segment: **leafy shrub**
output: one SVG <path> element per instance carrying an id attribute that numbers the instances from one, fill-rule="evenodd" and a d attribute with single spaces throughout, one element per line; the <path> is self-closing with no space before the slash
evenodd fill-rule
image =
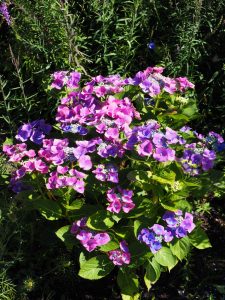
<path id="1" fill-rule="evenodd" d="M 54 73 L 51 88 L 60 91 L 61 100 L 57 110 L 56 119 L 57 123 L 53 128 L 42 119 L 22 125 L 19 129 L 16 138 L 20 143 L 13 145 L 4 145 L 3 150 L 19 168 L 14 172 L 10 182 L 12 189 L 34 209 L 38 209 L 45 218 L 52 221 L 61 219 L 66 223 L 56 231 L 56 235 L 63 241 L 68 249 L 77 248 L 85 248 L 87 252 L 81 250 L 79 276 L 90 280 L 99 279 L 109 274 L 115 266 L 119 266 L 117 281 L 124 299 L 138 299 L 140 295 L 138 275 L 141 268 L 145 270 L 144 280 L 148 289 L 157 281 L 161 273 L 172 268 L 180 261 L 186 258 L 192 248 L 204 249 L 212 246 L 193 211 L 196 191 L 198 193 L 203 173 L 213 168 L 217 153 L 225 149 L 224 139 L 218 134 L 211 131 L 205 136 L 194 131 L 185 124 L 196 118 L 198 114 L 195 100 L 187 89 L 191 89 L 195 86 L 184 77 L 172 78 L 164 77 L 162 67 L 149 67 L 144 72 L 139 72 L 132 78 L 121 78 L 118 74 L 105 77 L 100 75 L 81 85 L 81 73 L 61 71 Z"/>

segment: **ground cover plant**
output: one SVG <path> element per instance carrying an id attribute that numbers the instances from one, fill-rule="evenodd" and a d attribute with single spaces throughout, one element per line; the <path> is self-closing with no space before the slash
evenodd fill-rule
<path id="1" fill-rule="evenodd" d="M 196 132 L 185 124 L 197 117 L 197 107 L 192 91 L 195 86 L 184 77 L 172 78 L 163 75 L 163 67 L 149 67 L 145 70 L 139 72 L 133 77 L 122 78 L 118 74 L 105 77 L 100 75 L 87 80 L 82 79 L 79 72 L 58 71 L 54 73 L 50 88 L 53 95 L 60 95 L 56 118 L 57 123 L 52 127 L 42 119 L 26 123 L 19 128 L 16 136 L 17 144 L 4 144 L 3 150 L 11 162 L 17 166 L 10 181 L 11 188 L 23 202 L 31 208 L 38 209 L 43 216 L 50 221 L 62 220 L 65 225 L 57 230 L 56 234 L 65 244 L 69 250 L 80 251 L 80 267 L 79 276 L 91 280 L 100 279 L 109 274 L 114 268 L 118 268 L 117 280 L 123 299 L 137 299 L 141 297 L 138 275 L 144 272 L 144 281 L 148 290 L 159 278 L 161 273 L 172 269 L 178 262 L 185 259 L 192 248 L 204 249 L 212 246 L 201 226 L 201 221 L 193 210 L 195 198 L 204 188 L 204 173 L 212 169 L 218 153 L 224 150 L 225 146 L 222 136 L 212 131 L 205 135 Z"/>

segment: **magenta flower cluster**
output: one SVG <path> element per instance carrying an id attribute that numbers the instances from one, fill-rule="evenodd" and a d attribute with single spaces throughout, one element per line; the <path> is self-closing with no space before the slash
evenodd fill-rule
<path id="1" fill-rule="evenodd" d="M 37 120 L 21 126 L 16 137 L 22 144 L 4 146 L 3 150 L 10 158 L 10 162 L 18 162 L 20 166 L 18 172 L 14 174 L 11 183 L 19 185 L 18 181 L 28 173 L 33 172 L 39 172 L 47 175 L 46 184 L 47 189 L 54 189 L 72 186 L 77 192 L 82 193 L 86 190 L 84 180 L 87 174 L 80 176 L 72 175 L 81 171 L 91 171 L 97 180 L 115 183 L 119 183 L 119 167 L 107 160 L 113 158 L 123 158 L 128 151 L 137 151 L 138 156 L 152 158 L 159 162 L 176 161 L 182 164 L 184 172 L 194 175 L 212 168 L 216 156 L 214 151 L 223 148 L 224 143 L 222 137 L 212 132 L 203 141 L 201 135 L 196 135 L 200 143 L 187 143 L 181 135 L 189 130 L 184 128 L 179 133 L 168 127 L 164 129 L 156 120 L 148 120 L 145 125 L 133 126 L 133 122 L 142 118 L 128 97 L 118 100 L 114 93 L 123 92 L 127 85 L 134 85 L 150 97 L 156 96 L 160 92 L 174 93 L 178 91 L 184 92 L 188 88 L 195 87 L 185 78 L 178 78 L 172 79 L 162 75 L 163 68 L 155 67 L 149 67 L 144 72 L 139 72 L 132 78 L 123 79 L 118 75 L 112 75 L 107 77 L 99 76 L 95 77 L 81 89 L 79 85 L 81 73 L 61 71 L 53 73 L 53 82 L 51 87 L 59 90 L 66 89 L 67 93 L 62 99 L 57 112 L 56 119 L 64 134 L 75 134 L 75 140 L 72 144 L 70 139 L 66 138 L 60 139 L 56 138 L 46 139 L 52 128 L 42 120 Z M 125 201 L 117 196 L 108 194 L 110 204 L 107 209 L 113 212 L 128 211 L 134 207 L 134 203 Z M 74 163 L 73 170 L 69 170 L 67 175 L 59 173 L 57 167 L 66 165 L 70 162 Z M 40 150 L 28 149 L 25 143 L 30 141 L 40 146 Z M 176 153 L 175 146 L 182 146 L 184 149 L 183 153 Z M 92 137 L 79 140 L 79 136 L 89 136 L 90 132 Z M 105 163 L 101 161 L 95 165 L 101 159 L 106 159 Z M 77 171 L 74 166 L 79 167 Z"/>
<path id="2" fill-rule="evenodd" d="M 86 218 L 82 218 L 82 219 L 77 221 L 73 223 L 71 229 L 71 233 L 76 236 L 76 237 L 88 252 L 92 252 L 94 250 L 98 247 L 106 244 L 110 241 L 110 237 L 107 233 L 103 232 L 99 233 L 96 234 L 95 232 L 91 231 L 86 227 L 86 223 L 87 219 Z"/>
<path id="3" fill-rule="evenodd" d="M 159 94 L 163 91 L 170 93 L 168 94 L 173 94 L 178 91 L 183 92 L 188 88 L 194 88 L 194 85 L 190 82 L 185 77 L 173 78 L 166 77 L 162 75 L 164 69 L 161 67 L 148 67 L 145 71 L 141 72 L 141 71 L 136 74 L 134 78 L 129 78 L 124 81 L 128 84 L 134 85 L 138 85 L 142 90 L 145 93 L 152 97 L 153 97 Z"/>
<path id="4" fill-rule="evenodd" d="M 10 157 L 9 161 L 20 163 L 20 168 L 12 177 L 11 183 L 19 187 L 19 180 L 28 173 L 35 172 L 46 174 L 46 186 L 49 190 L 71 186 L 78 192 L 82 194 L 85 190 L 84 180 L 87 174 L 76 176 L 81 171 L 91 171 L 97 180 L 115 183 L 119 183 L 119 167 L 108 161 L 95 164 L 96 154 L 100 159 L 123 158 L 126 153 L 135 150 L 142 157 L 151 157 L 159 162 L 176 161 L 180 162 L 185 172 L 194 175 L 212 168 L 216 156 L 214 150 L 221 149 L 224 143 L 222 137 L 212 132 L 202 141 L 202 135 L 196 135 L 200 143 L 188 144 L 181 135 L 189 130 L 184 128 L 179 133 L 168 127 L 164 129 L 156 120 L 151 120 L 140 126 L 132 126 L 133 121 L 141 119 L 140 115 L 128 97 L 117 99 L 113 94 L 124 91 L 126 85 L 133 85 L 137 87 L 149 96 L 156 96 L 158 91 L 172 93 L 194 87 L 186 78 L 171 79 L 162 75 L 163 68 L 154 67 L 138 73 L 132 78 L 123 79 L 118 75 L 112 75 L 107 77 L 99 76 L 95 77 L 82 88 L 79 87 L 81 75 L 77 72 L 60 71 L 53 74 L 53 82 L 51 87 L 58 89 L 66 88 L 67 95 L 61 99 L 61 103 L 58 108 L 56 118 L 64 134 L 75 134 L 75 142 L 71 144 L 71 140 L 67 138 L 60 139 L 56 138 L 46 139 L 52 128 L 42 120 L 37 120 L 21 126 L 18 131 L 16 138 L 21 144 L 3 146 L 3 151 Z M 108 194 L 109 205 L 108 210 L 115 212 L 131 210 L 134 206 L 133 202 L 127 202 L 117 196 Z M 56 167 L 66 165 L 71 162 L 80 169 L 68 170 L 68 174 L 61 174 Z M 29 149 L 25 143 L 30 141 L 39 146 L 39 150 Z M 176 153 L 174 146 L 184 147 L 183 153 Z M 79 140 L 79 136 L 88 136 L 91 131 L 92 138 Z"/>
<path id="5" fill-rule="evenodd" d="M 0 14 L 2 14 L 2 15 L 6 21 L 9 26 L 11 23 L 11 17 L 8 10 L 8 6 L 7 6 L 6 2 L 2 2 L 0 5 Z"/>
<path id="6" fill-rule="evenodd" d="M 92 252 L 93 251 L 98 247 L 102 246 L 106 244 L 111 240 L 109 235 L 105 232 L 97 233 L 88 229 L 86 225 L 87 221 L 87 218 L 83 218 L 73 223 L 70 231 L 80 242 L 88 252 Z M 128 247 L 126 241 L 121 241 L 120 244 L 120 249 L 112 250 L 106 253 L 111 261 L 112 261 L 114 265 L 116 265 L 120 266 L 124 264 L 129 264 L 131 255 L 130 255 Z"/>
<path id="7" fill-rule="evenodd" d="M 42 144 L 43 139 L 44 139 L 46 134 L 49 134 L 52 128 L 52 126 L 48 124 L 47 125 L 43 119 L 40 120 L 37 120 L 27 124 L 22 125 L 18 130 L 18 134 L 16 135 L 16 139 L 22 142 L 24 142 L 30 140 L 36 144 Z"/>
<path id="8" fill-rule="evenodd" d="M 128 246 L 125 240 L 124 240 L 120 242 L 120 248 L 115 250 L 109 251 L 108 254 L 109 258 L 113 263 L 114 265 L 121 266 L 125 264 L 129 264 L 131 259 L 131 255 L 129 251 Z"/>
<path id="9" fill-rule="evenodd" d="M 165 242 L 167 243 L 172 241 L 176 238 L 182 238 L 188 235 L 187 234 L 192 232 L 195 227 L 193 220 L 193 215 L 187 212 L 184 214 L 180 209 L 175 212 L 168 211 L 163 215 L 162 219 L 166 222 L 167 226 L 165 227 L 159 224 L 155 224 L 149 228 L 143 228 L 140 232 L 138 236 L 138 240 L 146 244 L 150 249 L 152 253 L 156 253 L 158 251 L 162 248 L 162 243 Z"/>
<path id="10" fill-rule="evenodd" d="M 184 150 L 182 156 L 177 160 L 180 162 L 185 173 L 187 173 L 193 176 L 199 175 L 203 171 L 207 171 L 213 168 L 214 162 L 216 158 L 216 152 L 219 152 L 225 149 L 225 145 L 224 140 L 222 136 L 212 131 L 206 136 L 200 134 L 195 131 L 191 131 L 190 127 L 185 126 L 179 130 L 180 132 L 184 132 L 188 133 L 193 132 L 196 137 L 200 140 L 196 143 L 187 144 L 187 142 L 184 146 Z"/>
<path id="11" fill-rule="evenodd" d="M 168 127 L 166 128 L 165 133 L 161 128 L 160 124 L 154 120 L 149 120 L 146 125 L 138 126 L 132 128 L 127 134 L 128 141 L 125 145 L 126 149 L 131 150 L 136 148 L 139 155 L 144 157 L 145 156 L 149 157 L 152 156 L 156 160 L 160 162 L 173 161 L 176 159 L 176 154 L 175 150 L 170 147 L 170 146 L 178 144 L 184 144 L 185 140 L 175 131 Z"/>
<path id="12" fill-rule="evenodd" d="M 109 205 L 107 208 L 107 210 L 113 213 L 118 213 L 122 210 L 123 212 L 127 213 L 135 207 L 135 205 L 132 200 L 133 192 L 134 191 L 122 189 L 121 187 L 117 186 L 117 188 L 114 188 L 107 191 L 107 199 L 110 204 Z"/>

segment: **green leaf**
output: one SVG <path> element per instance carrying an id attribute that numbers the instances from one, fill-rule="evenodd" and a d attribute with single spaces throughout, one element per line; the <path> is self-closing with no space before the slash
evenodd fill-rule
<path id="1" fill-rule="evenodd" d="M 172 202 L 167 199 L 168 200 L 163 199 L 159 201 L 161 202 L 160 203 L 163 208 L 170 211 L 177 211 L 177 207 L 176 207 L 174 202 Z"/>
<path id="2" fill-rule="evenodd" d="M 112 227 L 114 225 L 114 221 L 112 219 L 110 215 L 110 213 L 105 210 L 101 210 L 99 211 L 98 211 L 89 217 L 87 221 L 87 226 L 92 229 L 97 230 L 105 230 Z"/>
<path id="3" fill-rule="evenodd" d="M 10 138 L 6 138 L 3 144 L 3 146 L 6 145 L 13 145 L 13 139 Z"/>
<path id="4" fill-rule="evenodd" d="M 205 249 L 213 246 L 211 244 L 208 237 L 201 227 L 198 227 L 189 235 L 189 239 L 192 245 L 197 248 L 200 249 Z"/>
<path id="5" fill-rule="evenodd" d="M 81 252 L 79 257 L 80 269 L 87 260 L 85 256 L 84 252 Z"/>
<path id="6" fill-rule="evenodd" d="M 170 270 L 177 264 L 177 260 L 175 256 L 173 254 L 171 250 L 167 247 L 162 247 L 159 251 L 154 254 L 154 255 L 156 262 L 163 266 L 168 267 L 169 271 Z"/>
<path id="7" fill-rule="evenodd" d="M 141 295 L 139 294 L 141 293 L 138 293 L 132 296 L 121 294 L 122 298 L 122 300 L 139 300 Z"/>
<path id="8" fill-rule="evenodd" d="M 179 239 L 174 243 L 174 244 L 170 246 L 170 248 L 173 254 L 180 260 L 181 260 L 186 257 L 190 249 L 190 242 L 188 237 L 183 237 L 185 238 Z"/>
<path id="9" fill-rule="evenodd" d="M 84 204 L 84 200 L 82 199 L 78 199 L 74 201 L 69 205 L 63 204 L 64 207 L 68 210 L 76 210 L 80 209 L 83 205 Z"/>
<path id="10" fill-rule="evenodd" d="M 151 262 L 149 261 L 146 268 L 146 272 L 144 278 L 144 279 L 146 286 L 148 289 L 149 290 L 152 284 L 153 284 L 159 279 L 161 272 L 161 268 L 160 266 L 156 261 L 154 257 Z"/>
<path id="11" fill-rule="evenodd" d="M 153 203 L 151 199 L 141 197 L 141 202 L 139 199 L 135 198 L 134 199 L 136 203 L 136 207 L 128 214 L 127 218 L 137 218 L 143 215 L 148 218 L 152 218 L 156 216 L 157 212 L 157 206 Z M 139 201 L 139 205 L 138 203 Z"/>
<path id="12" fill-rule="evenodd" d="M 190 211 L 192 210 L 192 206 L 191 206 L 190 202 L 189 202 L 185 200 L 178 200 L 180 201 L 175 201 L 174 204 L 176 208 L 184 211 Z"/>
<path id="13" fill-rule="evenodd" d="M 152 176 L 152 172 L 148 171 L 135 170 L 137 171 L 133 171 L 129 172 L 127 176 L 128 178 L 129 179 L 133 181 L 134 180 L 144 183 L 150 183 L 150 179 Z M 142 163 L 142 160 L 141 161 Z"/>
<path id="14" fill-rule="evenodd" d="M 111 216 L 111 217 L 117 224 L 121 219 L 121 217 L 118 217 L 118 216 L 114 214 L 114 215 Z"/>
<path id="15" fill-rule="evenodd" d="M 196 101 L 190 101 L 184 108 L 183 106 L 182 113 L 183 114 L 190 118 L 191 119 L 195 117 L 196 115 L 197 117 L 198 109 L 196 103 Z"/>
<path id="16" fill-rule="evenodd" d="M 120 248 L 119 247 L 119 243 L 118 243 L 114 241 L 109 241 L 107 244 L 103 245 L 99 248 L 100 250 L 106 252 Z"/>
<path id="17" fill-rule="evenodd" d="M 110 273 L 113 269 L 114 268 L 114 264 L 110 261 L 106 255 L 101 255 L 92 258 L 84 262 L 82 262 L 80 271 L 79 271 L 78 275 L 83 278 L 91 280 L 96 280 L 104 277 Z"/>
<path id="18" fill-rule="evenodd" d="M 160 176 L 154 175 L 153 174 L 152 179 L 162 184 L 166 184 L 173 185 L 175 181 L 176 173 L 172 171 L 168 172 L 163 170 L 163 171 L 160 172 Z"/>
<path id="19" fill-rule="evenodd" d="M 123 269 L 121 268 L 118 273 L 117 280 L 118 285 L 119 285 L 121 292 L 122 295 L 133 297 L 138 293 L 139 287 L 138 277 L 134 273 L 127 269 Z M 129 299 L 128 297 L 127 299 Z M 130 299 L 132 299 L 131 297 Z"/>
<path id="20" fill-rule="evenodd" d="M 93 254 L 89 252 L 85 251 L 87 252 L 81 252 L 79 257 L 79 261 L 80 267 L 80 269 L 85 262 L 93 257 Z"/>
<path id="21" fill-rule="evenodd" d="M 138 220 L 135 220 L 134 223 L 134 232 L 136 238 L 137 236 L 142 223 Z"/>
<path id="22" fill-rule="evenodd" d="M 65 239 L 65 235 L 68 234 L 68 233 L 70 229 L 70 225 L 65 225 L 67 226 L 64 226 L 57 230 L 55 233 L 59 239 L 60 238 L 64 243 Z"/>
<path id="23" fill-rule="evenodd" d="M 38 209 L 40 212 L 46 219 L 51 220 L 57 220 L 62 217 L 62 211 L 59 205 L 55 202 L 49 199 L 38 198 L 29 202 L 31 203 L 33 208 Z"/>
<path id="24" fill-rule="evenodd" d="M 74 236 L 70 233 L 70 227 L 72 226 L 68 225 L 66 226 L 64 226 L 57 230 L 55 233 L 59 239 L 61 239 L 65 244 L 68 249 L 72 249 L 73 247 L 76 243 Z"/>

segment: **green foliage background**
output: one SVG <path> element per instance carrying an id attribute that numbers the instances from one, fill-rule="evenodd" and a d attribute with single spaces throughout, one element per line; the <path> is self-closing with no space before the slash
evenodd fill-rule
<path id="1" fill-rule="evenodd" d="M 225 3 L 221 0 L 192 0 L 188 1 L 130 0 L 121 1 L 115 0 L 82 0 L 78 1 L 46 0 L 31 1 L 27 0 L 14 0 L 10 6 L 10 10 L 13 20 L 11 27 L 2 21 L 0 31 L 1 90 L 4 100 L 0 104 L 3 128 L 3 134 L 9 134 L 9 124 L 12 134 L 20 122 L 40 117 L 44 115 L 50 117 L 55 107 L 54 99 L 47 98 L 46 89 L 51 73 L 57 70 L 70 69 L 76 69 L 88 75 L 120 73 L 121 74 L 132 74 L 151 65 L 165 65 L 167 75 L 182 76 L 187 76 L 195 83 L 199 101 L 199 106 L 202 112 L 202 120 L 199 120 L 201 127 L 206 125 L 212 129 L 222 130 L 224 126 L 224 109 L 223 100 L 225 96 L 224 54 L 225 28 Z M 149 50 L 147 45 L 150 41 L 154 41 L 156 46 L 155 50 Z M 219 113 L 223 122 L 216 122 Z"/>

